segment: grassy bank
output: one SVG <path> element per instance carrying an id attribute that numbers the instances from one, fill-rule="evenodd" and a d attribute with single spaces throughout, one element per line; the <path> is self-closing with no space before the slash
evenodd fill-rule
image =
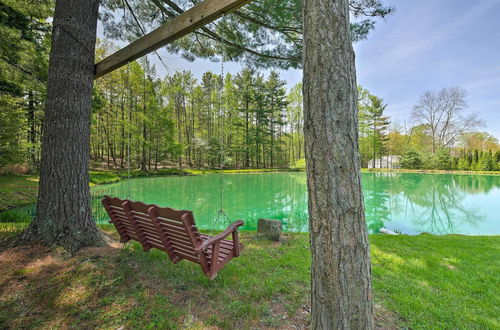
<path id="1" fill-rule="evenodd" d="M 209 281 L 201 272 L 199 266 L 185 261 L 173 266 L 162 251 L 143 252 L 137 243 L 127 243 L 124 248 L 115 243 L 105 248 L 85 249 L 72 258 L 61 251 L 42 248 L 18 248 L 0 253 L 0 262 L 5 266 L 0 269 L 0 328 L 65 327 L 94 328 L 189 328 L 200 329 L 209 327 L 232 328 L 247 328 L 307 326 L 310 318 L 309 289 L 309 254 L 307 234 L 294 234 L 279 244 L 258 240 L 253 233 L 242 232 L 245 249 L 241 257 L 230 262 L 214 281 Z M 370 239 L 372 255 L 374 293 L 377 326 L 385 328 L 500 328 L 499 268 L 500 237 L 430 236 L 392 236 L 372 235 Z M 104 226 L 106 230 L 113 232 L 109 226 Z"/>
<path id="2" fill-rule="evenodd" d="M 38 176 L 18 175 L 10 175 L 8 176 L 0 176 L 0 211 L 19 206 L 35 203 L 37 198 L 38 190 Z M 185 175 L 189 175 L 194 174 L 187 170 L 171 169 L 163 169 L 153 172 L 131 171 L 91 171 L 89 174 L 90 186 L 117 182 L 128 178 L 154 176 Z"/>
<path id="3" fill-rule="evenodd" d="M 200 174 L 215 174 L 220 173 L 229 174 L 233 174 L 256 173 L 260 173 L 283 172 L 300 172 L 306 169 L 294 168 L 264 168 L 262 169 L 228 169 L 222 170 L 216 169 L 200 170 L 196 170 L 192 169 L 187 171 L 191 174 L 195 175 Z"/>
<path id="4" fill-rule="evenodd" d="M 0 211 L 13 207 L 26 204 L 30 204 L 36 202 L 38 191 L 38 177 L 34 176 L 27 176 L 21 175 L 19 176 L 0 176 Z"/>
<path id="5" fill-rule="evenodd" d="M 95 185 L 112 183 L 120 181 L 126 179 L 140 177 L 163 176 L 173 176 L 171 175 L 180 176 L 189 175 L 193 174 L 188 170 L 180 169 L 161 169 L 156 171 L 146 172 L 138 170 L 130 171 L 89 171 L 89 180 L 91 185 Z"/>

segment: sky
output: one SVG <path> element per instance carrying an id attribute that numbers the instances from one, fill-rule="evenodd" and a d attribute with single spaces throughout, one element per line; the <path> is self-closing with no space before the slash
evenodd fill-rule
<path id="1" fill-rule="evenodd" d="M 359 84 L 366 88 L 373 94 L 383 98 L 388 105 L 387 112 L 393 121 L 403 125 L 411 126 L 411 110 L 421 94 L 428 90 L 438 90 L 444 87 L 460 86 L 467 91 L 468 113 L 477 112 L 486 125 L 482 130 L 490 133 L 500 140 L 500 0 L 431 0 L 409 1 L 385 0 L 384 4 L 395 6 L 395 12 L 384 20 L 379 20 L 367 39 L 355 44 L 357 79 Z M 174 54 L 168 54 L 165 49 L 159 49 L 159 53 L 168 69 L 161 65 L 155 55 L 150 57 L 161 77 L 174 71 L 189 69 L 198 78 L 206 71 L 220 72 L 220 64 L 200 59 L 189 62 Z M 302 72 L 298 70 L 280 71 L 281 78 L 286 80 L 290 88 L 302 80 Z M 242 63 L 226 62 L 223 67 L 225 72 L 237 73 L 242 67 Z"/>

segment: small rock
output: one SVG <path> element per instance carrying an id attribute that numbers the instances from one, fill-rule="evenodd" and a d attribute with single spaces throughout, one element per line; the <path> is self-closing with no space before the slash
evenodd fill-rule
<path id="1" fill-rule="evenodd" d="M 273 241 L 279 241 L 281 237 L 282 227 L 281 221 L 269 219 L 264 219 L 262 218 L 258 220 L 258 227 L 257 231 L 259 235 L 260 236 Z"/>

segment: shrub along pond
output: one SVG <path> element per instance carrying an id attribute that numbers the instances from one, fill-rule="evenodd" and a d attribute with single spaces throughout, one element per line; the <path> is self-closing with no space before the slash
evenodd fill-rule
<path id="1" fill-rule="evenodd" d="M 306 175 L 302 172 L 280 172 L 276 173 L 241 174 L 211 174 L 191 176 L 179 176 L 136 178 L 115 183 L 92 187 L 94 217 L 100 224 L 108 221 L 107 215 L 99 201 L 105 195 L 127 198 L 176 208 L 193 210 L 198 226 L 202 229 L 220 230 L 226 228 L 229 221 L 216 215 L 221 206 L 221 183 L 223 188 L 222 201 L 223 209 L 231 220 L 241 219 L 245 221 L 244 230 L 256 230 L 258 217 L 276 219 L 283 221 L 284 231 L 303 232 L 308 231 Z M 500 235 L 500 202 L 500 176 L 452 174 L 382 173 L 362 173 L 367 222 L 370 233 L 377 233 L 382 227 L 406 234 L 416 234 L 424 232 L 438 234 Z M 15 212 L 18 219 L 20 213 L 34 214 L 34 206 L 32 205 L 4 212 L 3 217 L 9 218 L 9 212 Z"/>

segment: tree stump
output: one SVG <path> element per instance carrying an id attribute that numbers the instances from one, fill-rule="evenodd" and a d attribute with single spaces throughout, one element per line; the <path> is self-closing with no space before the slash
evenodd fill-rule
<path id="1" fill-rule="evenodd" d="M 277 220 L 268 219 L 264 219 L 262 218 L 258 220 L 258 227 L 257 231 L 260 237 L 261 237 L 274 241 L 279 241 L 281 236 L 282 226 L 281 222 Z"/>

